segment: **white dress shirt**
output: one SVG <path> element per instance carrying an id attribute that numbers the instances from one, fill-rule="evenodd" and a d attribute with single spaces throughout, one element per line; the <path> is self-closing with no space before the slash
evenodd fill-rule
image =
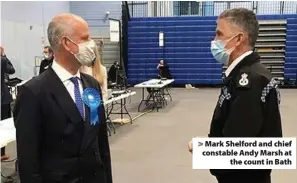
<path id="1" fill-rule="evenodd" d="M 72 77 L 76 77 L 80 79 L 78 79 L 80 93 L 82 97 L 83 89 L 83 88 L 81 80 L 80 74 L 79 70 L 74 76 L 61 66 L 54 60 L 52 64 L 52 68 L 58 76 L 63 83 L 65 87 L 69 93 L 74 102 L 75 102 L 74 85 L 74 83 L 70 80 Z"/>
<path id="2" fill-rule="evenodd" d="M 254 51 L 248 51 L 246 52 L 233 61 L 230 66 L 229 66 L 225 72 L 225 76 L 228 77 L 231 72 L 244 58 L 252 53 Z"/>

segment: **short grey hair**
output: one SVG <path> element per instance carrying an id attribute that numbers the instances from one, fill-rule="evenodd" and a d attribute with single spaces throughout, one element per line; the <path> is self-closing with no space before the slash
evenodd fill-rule
<path id="1" fill-rule="evenodd" d="M 60 41 L 63 36 L 70 36 L 69 33 L 69 28 L 70 24 L 66 21 L 61 20 L 59 21 L 52 20 L 49 24 L 47 32 L 49 42 L 54 52 L 58 50 L 59 48 Z"/>
<path id="2" fill-rule="evenodd" d="M 254 48 L 258 37 L 259 29 L 259 24 L 256 16 L 254 12 L 250 10 L 243 8 L 237 8 L 233 9 L 226 10 L 222 13 L 220 14 L 219 19 L 225 19 L 230 22 L 230 23 L 239 27 L 243 29 L 243 31 L 247 33 L 248 37 L 249 45 L 250 46 L 253 48 Z"/>

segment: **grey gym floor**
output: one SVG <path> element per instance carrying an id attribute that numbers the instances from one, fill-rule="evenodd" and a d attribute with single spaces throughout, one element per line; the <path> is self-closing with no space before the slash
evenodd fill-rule
<path id="1" fill-rule="evenodd" d="M 219 89 L 191 89 L 173 88 L 171 90 L 173 101 L 169 103 L 167 107 L 157 112 L 156 111 L 146 114 L 132 122 L 134 124 L 127 124 L 117 128 L 117 134 L 110 136 L 110 141 L 112 157 L 113 173 L 114 183 L 216 183 L 215 179 L 210 174 L 208 170 L 192 170 L 191 159 L 191 155 L 187 150 L 187 142 L 194 136 L 206 136 L 208 132 L 213 110 L 218 98 Z M 284 136 L 288 137 L 297 136 L 297 120 L 296 116 L 297 102 L 297 89 L 281 89 L 282 98 L 281 111 L 282 115 Z M 297 180 L 297 170 L 277 170 L 272 173 L 273 183 L 295 183 Z M 128 109 L 134 117 L 137 115 L 137 107 L 141 98 L 140 90 L 136 89 L 138 94 L 132 97 L 132 102 L 128 105 Z M 10 174 L 13 172 L 13 164 L 6 163 L 2 165 L 3 173 Z M 15 144 L 11 143 L 7 149 L 12 158 L 15 157 Z"/>

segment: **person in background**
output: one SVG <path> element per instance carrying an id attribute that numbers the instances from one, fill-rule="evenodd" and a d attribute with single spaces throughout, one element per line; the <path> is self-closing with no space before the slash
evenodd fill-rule
<path id="1" fill-rule="evenodd" d="M 94 77 L 99 83 L 101 87 L 102 95 L 102 99 L 105 103 L 106 100 L 108 100 L 107 86 L 107 71 L 105 65 L 104 67 L 101 61 L 100 56 L 97 45 L 94 50 L 96 57 L 95 61 L 91 67 L 83 66 L 81 67 L 80 71 L 84 73 L 88 74 Z"/>
<path id="2" fill-rule="evenodd" d="M 116 81 L 117 75 L 117 71 L 120 70 L 120 65 L 118 61 L 115 61 L 114 63 L 110 68 L 108 72 L 108 78 L 109 82 L 115 83 Z"/>
<path id="3" fill-rule="evenodd" d="M 170 71 L 169 66 L 164 60 L 160 60 L 159 64 L 158 64 L 157 68 L 159 72 L 159 78 L 173 79 L 172 78 L 172 76 Z"/>
<path id="4" fill-rule="evenodd" d="M 45 58 L 41 61 L 39 74 L 43 73 L 46 70 L 52 65 L 54 58 L 54 54 L 52 48 L 49 46 L 45 46 L 43 51 L 44 57 Z"/>
<path id="5" fill-rule="evenodd" d="M 242 8 L 235 8 L 223 12 L 218 18 L 215 38 L 211 43 L 211 51 L 215 59 L 220 63 L 228 66 L 226 71 L 222 89 L 213 116 L 208 137 L 212 138 L 259 138 L 282 137 L 282 132 L 281 117 L 279 108 L 280 100 L 280 95 L 277 83 L 263 64 L 260 63 L 260 57 L 258 53 L 253 51 L 258 37 L 259 25 L 257 18 L 254 12 L 250 10 Z M 259 169 L 247 170 L 234 169 L 222 170 L 211 169 L 210 171 L 217 179 L 219 183 L 271 183 L 271 170 L 267 169 L 263 170 Z M 188 150 L 192 151 L 192 142 L 190 141 Z"/>
<path id="6" fill-rule="evenodd" d="M 82 65 L 91 66 L 95 59 L 94 49 L 96 44 L 90 37 L 89 27 L 86 21 L 82 18 L 76 15 L 68 13 L 63 13 L 54 17 L 49 24 L 47 32 L 49 41 L 55 55 L 55 59 L 52 65 L 42 74 L 19 86 L 18 93 L 14 108 L 14 121 L 16 129 L 16 140 L 20 182 L 27 183 L 112 183 L 112 170 L 105 112 L 104 105 L 99 103 L 98 105 L 87 101 L 101 94 L 101 88 L 97 80 L 87 74 L 78 72 Z"/>
<path id="7" fill-rule="evenodd" d="M 5 79 L 8 75 L 16 73 L 15 72 L 15 70 L 12 64 L 8 58 L 7 58 L 3 47 L 0 47 L 1 61 L 1 120 L 3 120 L 11 117 L 11 102 L 13 101 L 11 93 L 9 91 L 7 84 L 5 83 Z M 5 152 L 5 147 L 4 147 L 2 148 L 1 149 L 1 161 L 9 159 L 9 157 Z"/>

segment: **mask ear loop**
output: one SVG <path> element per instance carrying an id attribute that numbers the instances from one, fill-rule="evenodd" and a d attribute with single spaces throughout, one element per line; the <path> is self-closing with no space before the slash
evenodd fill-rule
<path id="1" fill-rule="evenodd" d="M 71 39 L 67 36 L 68 37 L 64 37 L 66 38 L 71 42 L 77 46 L 79 45 L 76 43 Z"/>
<path id="2" fill-rule="evenodd" d="M 240 34 L 244 34 L 241 32 L 240 32 L 236 34 L 227 40 L 224 46 L 224 47 L 233 39 Z M 225 51 L 228 52 L 226 53 L 230 54 L 234 51 L 235 47 L 235 46 Z"/>
<path id="3" fill-rule="evenodd" d="M 79 45 L 76 43 L 71 39 L 67 36 L 68 37 L 64 37 L 74 44 L 79 48 Z M 76 55 L 71 51 L 69 52 L 74 55 Z"/>
<path id="4" fill-rule="evenodd" d="M 225 43 L 224 47 L 233 39 L 238 35 L 241 33 L 238 33 L 236 34 L 230 38 L 225 41 Z"/>
<path id="5" fill-rule="evenodd" d="M 229 55 L 234 51 L 235 47 L 235 46 L 227 50 L 226 51 Z"/>

